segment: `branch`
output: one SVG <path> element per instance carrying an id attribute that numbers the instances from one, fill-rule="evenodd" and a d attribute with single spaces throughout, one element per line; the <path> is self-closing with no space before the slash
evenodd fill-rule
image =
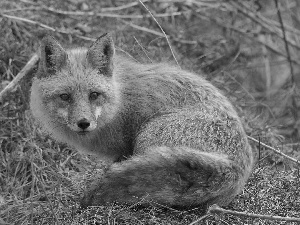
<path id="1" fill-rule="evenodd" d="M 119 6 L 113 7 L 107 7 L 101 8 L 101 12 L 113 11 L 117 11 L 122 10 L 133 7 L 139 4 L 139 2 L 133 2 Z M 42 6 L 41 4 L 26 0 L 20 0 L 21 2 L 38 6 Z M 147 2 L 150 0 L 143 0 L 143 2 Z"/>
<path id="2" fill-rule="evenodd" d="M 51 31 L 74 36 L 81 39 L 90 41 L 94 41 L 97 39 L 93 38 L 90 38 L 85 36 L 79 35 L 78 34 L 66 31 L 51 27 L 45 24 L 39 22 L 24 18 L 15 16 L 8 15 L 6 14 L 1 14 L 0 12 L 0 17 L 5 17 L 14 20 L 16 20 L 24 22 L 38 26 L 42 27 L 43 28 Z"/>
<path id="3" fill-rule="evenodd" d="M 278 18 L 281 26 L 282 34 L 285 45 L 287 55 L 288 59 L 288 60 L 290 64 L 291 73 L 292 83 L 294 83 L 294 75 L 292 63 L 291 58 L 291 56 L 288 44 L 287 36 L 285 31 L 285 27 L 283 21 L 279 7 L 278 2 L 277 0 L 273 0 L 275 1 L 275 6 L 276 4 Z"/>
<path id="4" fill-rule="evenodd" d="M 280 9 L 279 8 L 278 0 L 274 0 L 277 11 L 278 18 L 281 26 L 282 33 L 286 51 L 288 58 L 287 58 L 289 62 L 290 68 L 291 77 L 291 81 L 292 85 L 296 85 L 295 79 L 294 68 L 291 59 L 291 55 L 288 43 L 285 26 L 284 25 Z M 297 94 L 296 90 L 297 89 L 293 88 L 294 95 L 291 96 L 292 100 L 292 105 L 293 107 L 292 111 L 295 121 L 298 121 L 299 117 L 298 111 L 299 109 L 296 98 Z M 299 136 L 299 129 L 297 128 L 295 128 L 296 131 Z"/>
<path id="5" fill-rule="evenodd" d="M 22 8 L 17 8 L 0 11 L 3 13 L 9 13 L 21 11 L 26 11 L 35 10 L 35 11 L 40 9 L 36 7 L 35 7 L 26 7 Z"/>
<path id="6" fill-rule="evenodd" d="M 209 214 L 207 214 L 203 216 L 189 224 L 190 225 L 194 225 L 209 217 L 212 215 Z"/>
<path id="7" fill-rule="evenodd" d="M 272 79 L 271 70 L 270 61 L 268 57 L 268 54 L 266 46 L 263 45 L 262 47 L 263 59 L 265 68 L 266 86 L 267 94 L 266 92 L 266 96 L 269 100 L 271 93 L 270 94 L 271 85 L 271 77 Z M 264 41 L 271 37 L 268 36 L 270 35 L 261 35 L 263 36 L 259 36 L 258 38 L 263 40 Z"/>
<path id="8" fill-rule="evenodd" d="M 125 24 L 130 26 L 135 29 L 143 31 L 149 33 L 153 34 L 160 37 L 166 37 L 160 32 L 158 32 L 154 30 L 144 27 L 134 24 L 130 22 L 128 22 L 124 20 L 119 20 Z M 189 40 L 184 40 L 167 35 L 168 36 L 170 40 L 178 42 L 183 44 L 196 45 L 197 43 L 197 41 Z"/>
<path id="9" fill-rule="evenodd" d="M 281 151 L 270 146 L 261 142 L 260 141 L 253 138 L 249 136 L 247 136 L 248 138 L 249 139 L 269 149 L 282 156 L 299 165 L 300 165 L 300 161 L 289 156 L 281 152 Z"/>
<path id="10" fill-rule="evenodd" d="M 102 7 L 101 12 L 112 11 L 117 11 L 122 10 L 133 7 L 140 4 L 138 3 L 140 2 L 134 2 L 120 6 L 114 7 L 109 7 L 103 8 Z M 148 0 L 144 0 L 141 2 L 145 2 L 143 3 L 150 1 Z"/>
<path id="11" fill-rule="evenodd" d="M 211 206 L 210 206 L 208 210 L 208 213 L 211 214 L 229 214 L 237 216 L 243 216 L 247 217 L 264 219 L 271 220 L 281 221 L 296 222 L 300 222 L 300 218 L 292 217 L 286 217 L 267 215 L 257 214 L 244 212 L 240 212 L 229 210 L 223 209 L 215 204 Z"/>
<path id="12" fill-rule="evenodd" d="M 180 66 L 175 56 L 173 49 L 169 40 L 168 36 L 163 29 L 156 19 L 152 13 L 145 5 L 141 0 L 138 0 L 140 3 L 147 11 L 156 23 L 160 29 L 166 39 L 167 42 L 171 51 L 171 55 L 172 54 L 175 61 L 178 66 L 180 67 Z"/>
<path id="13" fill-rule="evenodd" d="M 268 215 L 258 214 L 243 212 L 239 212 L 231 210 L 227 210 L 222 208 L 215 204 L 210 206 L 207 212 L 207 214 L 189 224 L 190 225 L 194 225 L 200 222 L 210 216 L 214 214 L 228 214 L 240 217 L 241 216 L 253 218 L 265 219 L 270 220 L 281 221 L 296 222 L 300 222 L 300 218 L 292 217 L 285 217 Z"/>
<path id="14" fill-rule="evenodd" d="M 8 94 L 8 93 L 12 91 L 20 81 L 35 65 L 38 61 L 39 58 L 37 54 L 36 54 L 31 57 L 31 58 L 23 68 L 11 82 L 0 92 L 0 103 Z"/>
<path id="15" fill-rule="evenodd" d="M 113 18 L 132 19 L 139 19 L 150 18 L 153 16 L 149 15 L 123 15 L 107 13 L 99 13 L 91 11 L 86 12 L 82 11 L 67 11 L 55 9 L 50 7 L 40 6 L 40 8 L 46 11 L 56 14 L 72 16 L 91 16 L 102 17 Z M 186 13 L 190 12 L 190 10 L 187 11 L 177 12 L 168 13 L 154 14 L 156 18 L 161 17 L 170 17 L 183 15 Z"/>

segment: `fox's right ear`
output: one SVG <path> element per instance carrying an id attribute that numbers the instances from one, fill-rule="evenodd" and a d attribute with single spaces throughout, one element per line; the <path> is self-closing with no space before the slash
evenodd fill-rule
<path id="1" fill-rule="evenodd" d="M 66 63 L 67 55 L 66 51 L 63 48 L 53 36 L 47 35 L 42 39 L 40 47 L 40 69 L 42 69 L 42 71 L 39 75 L 39 76 L 44 77 L 53 74 L 61 69 L 64 64 Z"/>

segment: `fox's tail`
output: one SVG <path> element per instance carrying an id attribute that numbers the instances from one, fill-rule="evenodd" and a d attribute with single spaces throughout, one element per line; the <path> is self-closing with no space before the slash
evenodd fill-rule
<path id="1" fill-rule="evenodd" d="M 113 165 L 105 176 L 101 183 L 96 183 L 83 199 L 82 206 L 97 205 L 115 201 L 120 202 L 134 203 L 142 199 L 150 200 L 162 204 L 178 206 L 192 206 L 216 203 L 220 205 L 225 205 L 229 203 L 236 194 L 238 194 L 243 187 L 250 173 L 251 161 L 248 166 L 241 167 L 235 162 L 230 160 L 227 156 L 214 153 L 201 152 L 201 151 L 184 147 L 173 147 L 173 148 L 162 146 L 164 147 L 153 147 L 149 149 L 142 155 L 131 156 L 132 158 Z"/>

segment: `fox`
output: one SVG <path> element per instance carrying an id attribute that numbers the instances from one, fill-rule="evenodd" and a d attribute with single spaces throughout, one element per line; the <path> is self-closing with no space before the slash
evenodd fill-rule
<path id="1" fill-rule="evenodd" d="M 198 74 L 184 70 L 175 65 L 159 62 L 150 64 L 138 62 L 123 54 L 116 52 L 112 35 L 107 33 L 101 36 L 88 47 L 76 47 L 65 49 L 52 35 L 45 36 L 41 41 L 39 53 L 40 58 L 37 71 L 33 79 L 30 97 L 30 106 L 33 117 L 44 131 L 59 142 L 65 143 L 83 153 L 97 156 L 108 163 L 109 167 L 102 177 L 96 179 L 87 189 L 80 203 L 82 207 L 106 205 L 116 202 L 127 204 L 134 204 L 142 200 L 168 206 L 188 207 L 207 206 L 214 204 L 225 207 L 242 191 L 251 173 L 253 165 L 253 153 L 242 124 L 241 120 L 233 106 L 221 91 L 204 78 L 203 74 Z"/>

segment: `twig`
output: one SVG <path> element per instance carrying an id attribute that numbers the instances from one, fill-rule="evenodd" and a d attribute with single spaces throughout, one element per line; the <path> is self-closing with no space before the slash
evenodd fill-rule
<path id="1" fill-rule="evenodd" d="M 125 21 L 126 20 L 120 20 L 121 22 L 134 28 L 138 30 L 139 30 L 149 33 L 156 35 L 156 36 L 165 37 L 162 33 L 148 28 L 133 24 L 133 23 Z"/>
<path id="2" fill-rule="evenodd" d="M 207 214 L 203 216 L 189 224 L 190 225 L 194 225 L 202 221 L 208 217 L 212 216 L 209 214 Z"/>
<path id="3" fill-rule="evenodd" d="M 119 20 L 125 24 L 130 26 L 138 30 L 139 30 L 149 33 L 153 34 L 160 37 L 165 37 L 165 35 L 164 35 L 160 32 L 158 32 L 154 30 L 144 27 L 128 22 L 124 20 Z M 167 35 L 169 38 L 170 39 L 177 42 L 184 44 L 195 45 L 197 44 L 197 41 L 188 40 L 184 40 L 180 39 Z"/>
<path id="4" fill-rule="evenodd" d="M 0 102 L 7 96 L 9 92 L 11 92 L 25 75 L 34 67 L 37 62 L 39 58 L 37 54 L 36 54 L 31 57 L 31 58 L 23 68 L 11 82 L 0 92 Z"/>
<path id="5" fill-rule="evenodd" d="M 161 31 L 164 35 L 168 44 L 174 59 L 177 65 L 180 67 L 180 66 L 176 58 L 170 42 L 168 36 L 163 29 L 154 16 L 151 12 L 145 5 L 141 0 L 138 0 L 140 3 L 147 11 L 151 16 L 156 23 L 159 27 Z"/>
<path id="6" fill-rule="evenodd" d="M 292 217 L 286 217 L 267 215 L 258 214 L 243 212 L 239 212 L 231 210 L 227 210 L 220 207 L 215 204 L 211 206 L 210 206 L 208 210 L 208 214 L 229 214 L 237 216 L 243 216 L 247 217 L 264 219 L 271 220 L 281 221 L 296 222 L 300 222 L 300 218 Z"/>
<path id="7" fill-rule="evenodd" d="M 37 25 L 46 29 L 53 31 L 57 31 L 58 30 L 42 23 L 31 20 L 24 18 L 14 16 L 1 13 L 0 12 L 0 16 L 15 20 L 17 20 L 28 23 L 32 24 Z"/>
<path id="8" fill-rule="evenodd" d="M 55 9 L 50 7 L 40 6 L 40 8 L 39 10 L 43 9 L 43 10 L 56 14 L 74 16 L 91 16 L 102 17 L 113 18 L 132 19 L 140 19 L 149 18 L 152 16 L 150 15 L 125 15 L 106 13 L 99 13 L 91 11 L 83 12 L 85 11 L 67 11 Z M 165 17 L 180 16 L 190 12 L 190 10 L 186 11 L 167 13 L 155 14 L 156 19 L 157 18 L 160 17 Z M 31 9 L 34 10 L 38 8 L 36 8 Z M 203 10 L 202 8 L 201 12 Z"/>
<path id="9" fill-rule="evenodd" d="M 285 33 L 285 29 L 281 15 L 281 13 L 279 9 L 278 2 L 277 0 L 274 0 L 276 6 L 278 18 L 279 21 L 281 26 L 282 34 L 285 48 L 287 55 L 288 60 L 290 64 L 291 70 L 292 79 L 292 83 L 294 83 L 295 77 L 294 73 L 293 68 L 291 57 L 291 55 L 287 39 L 287 37 Z"/>
<path id="10" fill-rule="evenodd" d="M 2 11 L 2 13 L 8 13 L 20 11 L 26 11 L 33 10 L 37 10 L 40 8 L 34 7 L 26 7 L 22 8 L 18 8 L 6 10 Z"/>
<path id="11" fill-rule="evenodd" d="M 132 2 L 121 6 L 111 7 L 107 7 L 101 8 L 101 12 L 113 11 L 117 11 L 122 10 L 133 7 L 139 4 L 138 2 Z M 20 0 L 21 2 L 34 5 L 38 5 L 41 6 L 41 4 L 26 0 Z M 143 2 L 147 2 L 150 0 L 143 0 Z"/>
<path id="12" fill-rule="evenodd" d="M 268 99 L 270 98 L 271 80 L 271 72 L 270 61 L 268 57 L 268 54 L 267 49 L 265 45 L 262 45 L 262 49 L 264 64 L 265 68 L 266 84 L 266 88 L 267 92 L 266 95 Z M 269 36 L 268 34 L 264 35 L 261 35 L 257 38 L 267 42 L 266 40 L 270 37 Z"/>
<path id="13" fill-rule="evenodd" d="M 42 27 L 43 28 L 51 31 L 74 36 L 81 39 L 90 41 L 94 41 L 97 39 L 93 38 L 87 37 L 86 36 L 78 35 L 78 34 L 66 31 L 51 27 L 45 24 L 39 22 L 24 18 L 15 16 L 8 15 L 6 14 L 1 14 L 0 12 L 0 16 L 15 20 L 17 20 L 31 24 Z"/>
<path id="14" fill-rule="evenodd" d="M 295 80 L 295 76 L 292 63 L 290 51 L 289 47 L 285 30 L 285 28 L 281 14 L 279 7 L 278 0 L 274 0 L 277 11 L 278 18 L 281 26 L 282 33 L 286 51 L 287 55 L 287 58 L 289 62 L 290 68 L 291 77 L 291 81 L 292 85 L 296 85 Z M 298 114 L 298 110 L 299 108 L 295 98 L 297 94 L 294 87 L 293 89 L 294 95 L 292 95 L 292 103 L 293 107 L 292 111 L 294 116 L 295 121 L 298 121 L 299 117 Z M 299 133 L 299 129 L 295 129 L 298 135 Z"/>
<path id="15" fill-rule="evenodd" d="M 149 56 L 148 55 L 145 49 L 136 38 L 134 35 L 133 37 L 142 50 L 145 55 L 150 61 L 152 64 L 153 62 Z"/>
<path id="16" fill-rule="evenodd" d="M 113 7 L 102 8 L 101 11 L 101 12 L 112 11 L 117 11 L 122 10 L 133 7 L 139 4 L 138 2 L 131 2 L 133 3 L 126 4 L 121 6 Z M 147 2 L 150 0 L 143 0 L 143 2 Z"/>
<path id="17" fill-rule="evenodd" d="M 255 142 L 260 144 L 260 145 L 265 147 L 284 157 L 297 164 L 300 165 L 300 161 L 289 156 L 281 152 L 280 150 L 276 149 L 275 148 L 261 142 L 249 136 L 247 136 L 248 138 L 249 139 Z"/>

